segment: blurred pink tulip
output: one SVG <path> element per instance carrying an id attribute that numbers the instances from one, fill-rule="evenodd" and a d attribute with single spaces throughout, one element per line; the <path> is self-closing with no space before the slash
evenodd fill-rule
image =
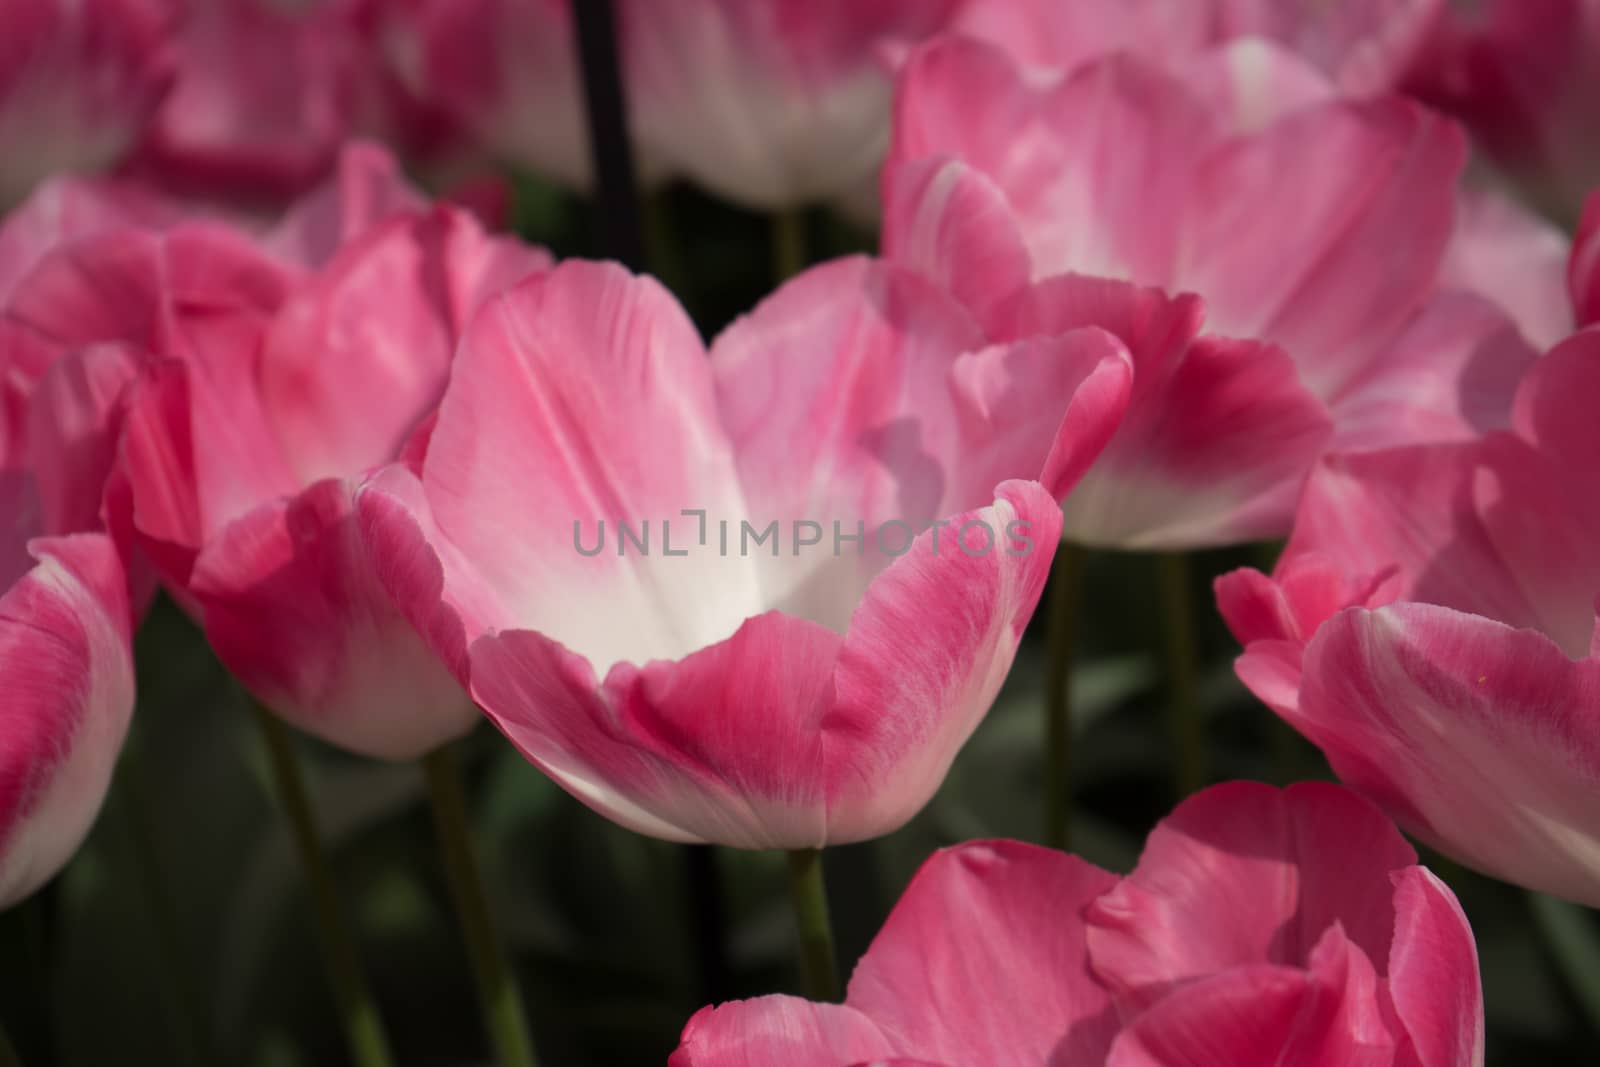
<path id="1" fill-rule="evenodd" d="M 1594 135 L 1594 101 L 1600 97 L 1600 0 L 1488 0 L 1476 5 L 1452 5 L 1443 41 L 1415 74 L 1413 87 L 1431 102 L 1462 118 L 1495 164 L 1520 183 L 1531 200 L 1563 225 L 1575 221 L 1586 193 L 1600 182 L 1600 146 Z"/>
<path id="2" fill-rule="evenodd" d="M 222 659 L 257 696 L 308 732 L 362 753 L 395 758 L 414 756 L 467 729 L 477 717 L 459 686 L 425 649 L 376 582 L 356 536 L 349 495 L 365 470 L 396 458 L 442 394 L 458 331 L 486 296 L 550 262 L 545 253 L 486 235 L 463 211 L 426 205 L 382 151 L 358 144 L 344 152 L 337 173 L 259 238 L 223 221 L 187 219 L 179 208 L 111 183 L 62 181 L 43 187 L 0 231 L 0 376 L 26 402 L 24 430 L 41 529 L 52 534 L 100 528 L 102 508 L 114 534 L 158 571 L 178 600 L 199 619 Z"/>
<path id="3" fill-rule="evenodd" d="M 1239 541 L 1287 532 L 1296 494 L 1311 463 L 1325 449 L 1375 448 L 1401 440 L 1460 440 L 1506 423 L 1515 379 L 1536 354 L 1504 313 L 1479 296 L 1438 287 L 1465 144 L 1454 126 L 1398 98 L 1360 104 L 1316 98 L 1240 135 L 1237 115 L 1221 114 L 1202 90 L 1126 56 L 1085 63 L 1067 75 L 1029 75 L 992 45 L 951 37 L 919 49 L 902 74 L 892 154 L 884 178 L 886 252 L 956 293 L 1003 339 L 1025 335 L 1027 327 L 1005 321 L 1019 303 L 1047 309 L 1064 303 L 1129 340 L 1074 292 L 1092 286 L 1061 275 L 1092 274 L 1193 293 L 1184 329 L 1193 346 L 1155 345 L 1139 372 L 1156 378 L 1131 407 L 1127 428 L 1102 460 L 1091 506 L 1067 515 L 1068 537 L 1088 544 L 1169 549 Z M 1184 378 L 1182 441 L 1170 420 L 1174 382 Z M 1228 472 L 1224 493 L 1196 474 Z M 1206 403 L 1189 404 L 1200 382 Z"/>
<path id="4" fill-rule="evenodd" d="M 774 208 L 845 195 L 874 175 L 888 141 L 893 54 L 944 25 L 959 0 L 699 0 L 621 0 L 617 5 L 619 43 L 633 130 L 647 174 L 679 173 L 720 195 L 751 207 Z M 390 0 L 381 36 L 403 81 L 420 97 L 440 100 L 496 154 L 568 183 L 588 184 L 590 159 L 574 32 L 567 0 Z"/>
<path id="5" fill-rule="evenodd" d="M 42 433 L 57 427 L 44 402 L 33 399 L 51 389 L 34 387 L 0 369 L 0 523 L 0 711 L 0 908 L 18 901 L 54 875 L 81 843 L 103 802 L 134 703 L 130 604 L 122 562 L 110 539 L 100 532 L 40 537 L 51 528 L 51 485 L 42 484 L 26 461 Z M 87 418 L 108 416 L 84 407 L 72 413 Z"/>
<path id="6" fill-rule="evenodd" d="M 1133 52 L 1167 68 L 1182 67 L 1207 50 L 1249 38 L 1267 39 L 1302 58 L 1346 93 L 1368 95 L 1395 89 L 1433 41 L 1446 0 L 1363 0 L 1332 4 L 1317 0 L 1073 0 L 968 0 L 951 29 L 996 43 L 1027 65 L 1063 69 L 1114 52 Z"/>
<path id="7" fill-rule="evenodd" d="M 350 496 L 363 471 L 397 457 L 442 394 L 458 332 L 484 297 L 550 262 L 544 253 L 486 235 L 463 212 L 441 208 L 395 214 L 341 246 L 309 274 L 266 258 L 252 245 L 179 232 L 167 239 L 165 278 L 194 274 L 220 289 L 202 295 L 168 291 L 176 329 L 150 347 L 165 358 L 146 373 L 131 403 L 119 460 L 128 522 L 175 592 L 195 610 L 221 660 L 266 704 L 305 731 L 362 754 L 398 759 L 415 757 L 466 731 L 477 716 L 455 680 L 436 662 L 382 592 L 356 534 Z M 322 234 L 292 221 L 277 237 L 318 259 L 297 234 Z M 324 201 L 307 207 L 306 222 L 328 218 Z"/>
<path id="8" fill-rule="evenodd" d="M 670 1067 L 842 1067 L 879 1062 L 930 1064 L 1105 1064 L 1109 1067 L 1344 1067 L 1477 1067 L 1483 1063 L 1483 1014 L 1475 945 L 1465 917 L 1450 891 L 1421 866 L 1400 834 L 1374 808 L 1338 786 L 1314 784 L 1278 789 L 1234 782 L 1190 798 L 1155 830 L 1133 875 L 1121 880 L 1074 857 L 1014 842 L 975 842 L 941 851 L 923 865 L 858 966 L 842 1006 L 773 995 L 704 1009 L 688 1022 Z"/>
<path id="9" fill-rule="evenodd" d="M 1122 415 L 1131 374 L 1125 347 L 1098 328 L 992 346 L 966 310 L 929 283 L 889 264 L 848 258 L 801 274 L 705 348 L 681 307 L 656 283 L 608 265 L 569 262 L 491 302 L 468 330 L 419 471 L 396 466 L 377 475 L 359 495 L 363 531 L 395 598 L 522 753 L 590 807 L 639 833 L 752 848 L 798 848 L 870 838 L 899 827 L 924 805 L 996 694 L 1037 600 L 1059 535 L 1059 499 L 1084 472 Z"/>
<path id="10" fill-rule="evenodd" d="M 1600 779 L 1600 659 L 1596 659 L 1596 596 L 1600 591 L 1600 437 L 1591 399 L 1600 393 L 1600 333 L 1586 330 L 1538 361 L 1517 392 L 1513 428 L 1474 443 L 1401 449 L 1327 459 L 1311 479 L 1288 548 L 1272 579 L 1246 570 L 1218 579 L 1219 606 L 1246 649 L 1237 671 L 1251 689 L 1325 752 L 1339 776 L 1377 801 L 1404 825 L 1448 854 L 1502 879 L 1592 905 L 1600 902 L 1600 826 L 1592 802 Z"/>
<path id="11" fill-rule="evenodd" d="M 315 3 L 300 11 L 258 0 L 186 0 L 176 47 L 176 75 L 171 89 L 146 129 L 132 166 L 139 175 L 183 195 L 219 201 L 279 203 L 319 182 L 333 167 L 341 144 L 352 133 L 356 103 L 358 42 L 339 4 Z"/>
<path id="12" fill-rule="evenodd" d="M 0 212 L 21 201 L 37 182 L 60 172 L 94 170 L 115 164 L 135 139 L 166 91 L 170 78 L 170 40 L 174 9 L 166 0 L 6 0 L 0 7 Z"/>

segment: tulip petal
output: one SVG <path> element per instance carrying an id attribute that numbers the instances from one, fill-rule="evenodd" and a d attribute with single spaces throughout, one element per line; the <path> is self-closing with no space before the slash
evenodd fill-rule
<path id="1" fill-rule="evenodd" d="M 1072 856 L 1016 842 L 972 842 L 935 853 L 917 873 L 851 977 L 847 1004 L 869 1016 L 901 1051 L 952 1064 L 1101 1063 L 1119 1026 L 1110 1000 L 1088 972 L 1080 914 L 1085 906 L 1116 883 L 1116 877 Z"/>
<path id="2" fill-rule="evenodd" d="M 83 532 L 99 529 L 104 484 L 114 464 L 124 395 L 139 372 L 139 354 L 123 344 L 96 345 L 70 352 L 52 364 L 31 394 L 28 411 L 30 465 L 38 481 L 44 530 L 53 533 Z"/>
<path id="3" fill-rule="evenodd" d="M 1102 330 L 1088 329 L 989 347 L 969 315 L 936 287 L 896 265 L 853 258 L 817 267 L 793 281 L 720 337 L 712 349 L 719 405 L 733 445 L 751 514 L 786 521 L 802 517 L 844 531 L 864 526 L 868 553 L 826 553 L 763 563 L 767 600 L 843 631 L 865 585 L 886 563 L 882 549 L 885 524 L 900 524 L 915 533 L 941 517 L 989 502 L 996 483 L 1011 478 L 1040 479 L 1057 498 L 1066 494 L 1110 438 L 1125 406 L 1132 373 L 1123 345 Z"/>
<path id="4" fill-rule="evenodd" d="M 1395 922 L 1389 872 L 1416 864 L 1415 853 L 1381 812 L 1347 790 L 1323 783 L 1301 783 L 1282 790 L 1254 783 L 1237 782 L 1215 787 L 1185 801 L 1151 833 L 1135 872 L 1087 909 L 1088 943 L 1094 971 L 1122 1003 L 1140 1011 L 1190 979 L 1262 961 L 1304 967 L 1323 933 L 1337 923 L 1371 959 L 1386 960 Z"/>
<path id="5" fill-rule="evenodd" d="M 1584 331 L 1546 355 L 1524 380 L 1516 398 L 1515 419 L 1520 438 L 1498 434 L 1483 443 L 1484 460 L 1473 485 L 1474 502 L 1491 544 L 1501 555 L 1532 610 L 1540 628 L 1574 657 L 1586 656 L 1593 627 L 1594 593 L 1600 590 L 1600 498 L 1574 486 L 1573 478 L 1600 469 L 1600 441 L 1590 401 L 1600 387 L 1600 332 Z"/>
<path id="6" fill-rule="evenodd" d="M 282 306 L 263 343 L 259 384 L 267 414 L 302 483 L 347 475 L 393 459 L 420 420 L 432 412 L 444 390 L 459 334 L 484 300 L 550 263 L 547 255 L 511 241 L 490 241 L 466 215 L 442 208 L 428 215 L 408 214 L 379 225 L 348 244 Z"/>
<path id="7" fill-rule="evenodd" d="M 1229 116 L 1224 124 L 1232 135 L 1258 133 L 1282 117 L 1335 97 L 1335 89 L 1325 74 L 1305 58 L 1267 37 L 1245 36 L 1199 53 L 1197 59 L 1185 54 L 1185 82 L 1217 112 Z"/>
<path id="8" fill-rule="evenodd" d="M 199 604 L 208 640 L 229 669 L 271 709 L 302 729 L 350 751 L 385 759 L 414 759 L 463 734 L 478 721 L 478 713 L 460 686 L 395 607 L 378 582 L 362 544 L 350 500 L 355 484 L 331 479 L 314 484 L 293 499 L 265 504 L 227 526 L 204 546 L 197 559 L 189 589 Z"/>
<path id="9" fill-rule="evenodd" d="M 982 318 L 990 308 L 1030 282 L 1032 270 L 1030 257 L 1004 192 L 983 173 L 957 160 L 937 158 L 909 160 L 886 170 L 884 182 L 885 211 L 881 243 L 885 257 L 929 277 Z"/>
<path id="10" fill-rule="evenodd" d="M 1281 42 L 1334 77 L 1345 95 L 1373 95 L 1397 89 L 1430 39 L 1444 8 L 1444 0 L 1359 0 L 1331 5 L 1311 0 L 1222 0 L 1212 5 L 1219 35 L 1228 36 L 1266 36 Z"/>
<path id="11" fill-rule="evenodd" d="M 1430 294 L 1452 227 L 1452 192 L 1465 158 L 1465 139 L 1453 125 L 1416 105 L 1396 100 L 1373 104 L 1330 103 L 1291 115 L 1255 137 L 1237 139 L 1210 157 L 1185 186 L 1188 198 L 1177 246 L 1184 252 L 1170 283 L 1199 292 L 1207 301 L 1213 333 L 1276 342 L 1293 356 L 1303 379 L 1317 395 L 1335 400 L 1415 314 Z M 1273 193 L 1286 187 L 1298 190 L 1292 202 Z"/>
<path id="12" fill-rule="evenodd" d="M 619 663 L 601 688 L 589 663 L 539 634 L 519 629 L 482 637 L 470 648 L 472 695 L 523 755 L 583 802 L 619 824 L 651 836 L 680 841 L 710 841 L 743 848 L 818 848 L 826 839 L 823 766 L 825 726 L 839 637 L 816 624 L 771 612 L 746 621 L 732 637 L 674 662 L 661 661 L 639 668 Z"/>
<path id="13" fill-rule="evenodd" d="M 178 221 L 178 208 L 141 186 L 113 179 L 59 175 L 40 184 L 33 193 L 0 221 L 0 307 L 6 304 L 19 281 L 50 251 L 71 241 L 127 226 L 160 227 Z"/>
<path id="14" fill-rule="evenodd" d="M 421 211 L 426 205 L 425 197 L 407 182 L 397 162 L 383 145 L 355 140 L 342 149 L 333 175 L 292 204 L 283 217 L 263 239 L 262 247 L 289 264 L 313 269 L 325 266 L 337 250 L 402 211 Z"/>
<path id="15" fill-rule="evenodd" d="M 1418 1067 L 1479 1067 L 1484 1061 L 1485 1027 L 1483 997 L 1476 946 L 1468 920 L 1455 896 L 1437 877 L 1421 866 L 1394 873 L 1396 928 L 1388 965 L 1389 989 L 1399 1019 L 1412 1040 Z"/>
<path id="16" fill-rule="evenodd" d="M 1539 356 L 1501 309 L 1473 294 L 1453 291 L 1438 295 L 1387 348 L 1379 360 L 1352 382 L 1332 408 L 1337 431 L 1330 452 L 1368 450 L 1426 442 L 1472 441 L 1487 431 L 1510 427 L 1511 403 L 1519 381 Z"/>
<path id="17" fill-rule="evenodd" d="M 1311 972 L 1257 963 L 1196 980 L 1134 1019 L 1116 1040 L 1106 1067 L 1248 1067 L 1293 1064 L 1297 1067 L 1386 1067 L 1393 1062 L 1394 1050 L 1389 1034 L 1350 1028 L 1349 1011 L 1363 1000 L 1362 980 L 1370 981 L 1371 965 L 1337 928 L 1331 928 L 1316 947 Z"/>
<path id="18" fill-rule="evenodd" d="M 1427 601 L 1527 626 L 1538 618 L 1495 547 L 1473 504 L 1473 476 L 1485 453 L 1468 445 L 1437 445 L 1328 457 L 1313 471 L 1301 500 L 1294 531 L 1279 569 L 1304 553 L 1317 553 L 1360 583 L 1392 574 L 1386 591 L 1390 599 Z"/>
<path id="19" fill-rule="evenodd" d="M 717 422 L 709 361 L 691 323 L 671 295 L 650 279 L 635 277 L 615 265 L 569 261 L 490 301 L 466 331 L 429 443 L 422 474 L 434 522 L 480 575 L 480 587 L 493 593 L 495 628 L 533 628 L 589 659 L 602 674 L 616 662 L 674 658 L 725 638 L 764 607 L 752 558 L 719 553 L 706 536 L 696 545 L 684 509 L 703 509 L 712 520 L 746 518 L 728 441 Z M 621 524 L 651 547 L 648 554 L 623 542 Z M 586 546 L 609 529 L 611 542 L 591 552 Z M 573 610 L 600 601 L 607 610 Z"/>
<path id="20" fill-rule="evenodd" d="M 970 39 L 945 38 L 919 49 L 901 74 L 890 164 L 928 157 L 952 157 L 981 171 L 1005 193 L 1030 252 L 1036 277 L 1075 271 L 1165 285 L 1176 252 L 1174 220 L 1204 150 L 1214 142 L 1218 132 L 1205 107 L 1178 83 L 1131 57 L 1104 58 L 1044 83 L 1030 79 L 994 46 Z"/>
<path id="21" fill-rule="evenodd" d="M 1594 905 L 1600 902 L 1600 855 L 1592 799 L 1600 782 L 1600 743 L 1592 726 L 1600 699 L 1600 660 L 1571 661 L 1544 635 L 1431 605 L 1404 603 L 1373 611 L 1350 610 L 1325 623 L 1307 650 L 1296 726 L 1324 751 L 1340 778 L 1368 795 L 1419 836 L 1477 869 L 1525 886 Z"/>
<path id="22" fill-rule="evenodd" d="M 756 208 L 783 207 L 836 195 L 869 178 L 882 158 L 892 92 L 892 74 L 883 58 L 884 51 L 902 49 L 942 27 L 961 0 L 882 0 L 865 7 L 853 0 L 814 0 L 805 4 L 752 4 L 731 0 L 666 7 L 651 0 L 630 0 L 622 5 L 622 22 L 639 138 L 648 152 L 723 197 Z"/>
<path id="23" fill-rule="evenodd" d="M 792 997 L 775 995 L 702 1008 L 686 1024 L 678 1048 L 669 1059 L 667 1067 L 835 1067 L 865 1063 L 903 1063 L 873 1020 L 849 1005 L 819 1004 Z"/>
<path id="24" fill-rule="evenodd" d="M 997 487 L 994 505 L 950 518 L 947 531 L 937 526 L 918 537 L 908 552 L 874 580 L 852 618 L 839 656 L 835 704 L 823 722 L 831 844 L 873 838 L 901 826 L 926 804 L 942 782 L 955 755 L 987 713 L 1013 661 L 1021 635 L 1040 597 L 1060 536 L 1060 508 L 1038 483 L 1008 482 Z"/>
<path id="25" fill-rule="evenodd" d="M 1000 337 L 1024 336 L 1095 324 L 1122 339 L 1133 356 L 1134 380 L 1126 417 L 1066 503 L 1066 531 L 1070 541 L 1124 548 L 1189 547 L 1269 536 L 1287 531 L 1300 483 L 1327 441 L 1331 424 L 1322 403 L 1300 386 L 1294 363 L 1281 350 L 1265 345 L 1198 335 L 1205 308 L 1195 296 L 1168 298 L 1157 291 L 1106 280 L 1066 275 L 1040 282 L 991 314 L 991 329 Z"/>
<path id="26" fill-rule="evenodd" d="M 1457 229 L 1441 268 L 1441 286 L 1463 288 L 1499 305 L 1512 316 L 1525 338 L 1540 351 L 1553 346 L 1572 332 L 1576 325 L 1567 283 L 1569 255 L 1579 255 L 1564 232 L 1520 205 L 1516 200 L 1490 189 L 1463 190 L 1459 197 Z"/>
<path id="27" fill-rule="evenodd" d="M 129 603 L 122 568 L 113 544 L 102 535 L 82 534 L 33 542 L 38 564 L 0 597 L 0 690 L 6 694 L 0 709 L 0 908 L 19 900 L 56 873 L 81 843 L 102 803 L 133 707 L 134 691 Z"/>

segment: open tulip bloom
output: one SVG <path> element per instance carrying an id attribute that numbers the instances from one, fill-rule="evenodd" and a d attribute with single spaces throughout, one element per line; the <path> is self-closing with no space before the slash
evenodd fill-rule
<path id="1" fill-rule="evenodd" d="M 1473 935 L 1456 900 L 1378 810 L 1337 785 L 1303 784 L 1284 790 L 1233 782 L 1191 797 L 1153 831 L 1135 871 L 1123 880 L 1072 856 L 1016 842 L 974 842 L 937 852 L 920 870 L 856 968 L 843 1005 L 772 996 L 705 1008 L 689 1021 L 670 1067 L 854 1067 L 871 1063 L 958 1067 L 982 1064 L 1132 1067 L 1347 1067 L 1478 1067 L 1484 1062 L 1483 1007 Z"/>
<path id="2" fill-rule="evenodd" d="M 520 751 L 585 803 L 625 826 L 662 838 L 789 850 L 870 838 L 898 827 L 924 805 L 995 696 L 1038 598 L 1059 536 L 1059 502 L 1111 434 L 1126 402 L 1131 371 L 1125 347 L 1099 328 L 991 346 L 970 314 L 929 282 L 888 264 L 853 258 L 820 266 L 791 282 L 705 348 L 680 306 L 654 282 L 612 266 L 570 261 L 490 302 L 469 327 L 420 465 L 387 468 L 360 491 L 359 510 L 369 549 L 397 602 Z"/>
<path id="3" fill-rule="evenodd" d="M 1465 146 L 1460 130 L 1412 102 L 1396 98 L 1357 102 L 1332 97 L 1329 85 L 1260 41 L 1240 43 L 1182 71 L 1164 70 L 1127 54 L 1095 59 L 1065 71 L 1030 72 L 990 43 L 952 36 L 921 47 L 902 72 L 892 152 L 884 176 L 886 255 L 943 283 L 1001 336 L 1014 327 L 1018 303 L 1057 315 L 1071 274 L 1120 279 L 1191 296 L 1189 336 L 1204 328 L 1203 342 L 1186 348 L 1131 344 L 1141 385 L 1126 422 L 1065 517 L 1068 539 L 1089 545 L 1169 549 L 1241 542 L 1286 533 L 1305 474 L 1324 451 L 1375 448 L 1402 441 L 1467 439 L 1507 423 L 1510 390 L 1535 354 L 1507 314 L 1474 292 L 1440 287 Z M 1471 288 L 1496 290 L 1505 270 L 1471 272 Z M 1174 407 L 1181 407 L 1182 431 L 1170 429 Z"/>
<path id="4" fill-rule="evenodd" d="M 1237 670 L 1250 689 L 1325 751 L 1337 774 L 1384 806 L 1403 825 L 1447 853 L 1503 880 L 1600 906 L 1600 823 L 1594 801 L 1600 786 L 1600 663 L 1596 624 L 1600 571 L 1600 427 L 1592 406 L 1600 390 L 1600 333 L 1590 330 L 1565 341 L 1534 366 L 1516 396 L 1513 429 L 1468 444 L 1412 448 L 1329 458 L 1310 480 L 1289 546 L 1272 579 L 1246 570 L 1218 579 L 1218 604 L 1245 649 Z"/>

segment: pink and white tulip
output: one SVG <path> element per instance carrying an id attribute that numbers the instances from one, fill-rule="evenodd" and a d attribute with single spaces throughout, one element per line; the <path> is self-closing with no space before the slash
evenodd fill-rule
<path id="1" fill-rule="evenodd" d="M 1600 825 L 1592 802 L 1600 777 L 1600 660 L 1596 660 L 1596 597 L 1600 592 L 1600 494 L 1596 490 L 1600 443 L 1589 403 L 1600 389 L 1600 334 L 1589 330 L 1560 345 L 1533 367 L 1517 393 L 1513 431 L 1497 432 L 1476 443 L 1392 450 L 1327 459 L 1309 482 L 1289 547 L 1273 578 L 1245 570 L 1218 580 L 1219 606 L 1246 650 L 1237 667 L 1247 686 L 1323 750 L 1340 777 L 1376 800 L 1407 828 L 1452 856 L 1507 881 L 1590 904 L 1600 903 Z"/>
<path id="2" fill-rule="evenodd" d="M 865 5 L 851 0 L 624 0 L 616 5 L 620 54 L 633 131 L 646 172 L 680 174 L 716 193 L 754 208 L 782 207 L 846 195 L 873 177 L 888 142 L 893 54 L 940 29 L 956 6 L 956 0 L 889 0 Z M 570 183 L 589 182 L 589 151 L 571 6 L 562 0 L 395 0 L 382 34 L 401 77 L 418 95 L 440 100 L 496 154 Z"/>
<path id="3" fill-rule="evenodd" d="M 703 1009 L 688 1022 L 671 1067 L 839 1067 L 880 1062 L 938 1065 L 1080 1063 L 1124 1067 L 1331 1067 L 1349 1064 L 1477 1067 L 1483 1063 L 1483 1009 L 1473 934 L 1453 894 L 1424 868 L 1395 828 L 1366 802 L 1335 785 L 1301 785 L 1285 790 L 1233 782 L 1190 798 L 1154 831 L 1135 872 L 1121 880 L 1074 857 L 1014 842 L 976 842 L 941 851 L 923 865 L 855 970 L 842 1006 L 775 995 Z"/>
<path id="4" fill-rule="evenodd" d="M 116 164 L 130 147 L 166 91 L 171 73 L 170 45 L 175 8 L 166 0 L 9 0 L 0 16 L 0 195 L 0 212 L 21 201 L 37 182 L 61 172 L 95 170 Z"/>
<path id="5" fill-rule="evenodd" d="M 1029 74 L 995 47 L 951 37 L 919 49 L 902 74 L 893 151 L 884 178 L 886 253 L 950 288 L 1005 338 L 1007 305 L 1060 301 L 1051 288 L 1083 288 L 1060 275 L 1090 274 L 1199 295 L 1189 331 L 1209 353 L 1228 353 L 1187 371 L 1207 384 L 1208 405 L 1185 410 L 1187 441 L 1156 446 L 1130 427 L 1167 425 L 1166 386 L 1152 387 L 1131 411 L 1126 439 L 1110 446 L 1096 506 L 1067 524 L 1070 537 L 1092 544 L 1175 549 L 1283 534 L 1310 462 L 1325 449 L 1374 448 L 1399 440 L 1459 440 L 1507 423 L 1510 385 L 1535 355 L 1506 314 L 1478 296 L 1439 288 L 1441 264 L 1452 236 L 1455 187 L 1466 149 L 1458 129 L 1415 105 L 1395 98 L 1360 104 L 1326 99 L 1288 110 L 1245 134 L 1192 85 L 1126 55 L 1090 62 L 1063 74 Z M 1201 492 L 1195 469 L 1236 472 L 1225 495 Z M 1169 359 L 1149 369 L 1164 379 L 1179 364 Z"/>
<path id="6" fill-rule="evenodd" d="M 463 211 L 428 207 L 377 149 L 356 145 L 344 153 L 337 174 L 259 238 L 223 222 L 185 219 L 176 207 L 124 196 L 120 186 L 65 182 L 42 189 L 0 232 L 0 372 L 26 404 L 26 441 L 43 530 L 53 533 L 99 528 L 103 508 L 112 530 L 200 621 L 224 662 L 273 709 L 314 734 L 358 752 L 398 759 L 418 754 L 467 729 L 477 718 L 459 685 L 428 653 L 377 583 L 355 534 L 349 496 L 362 473 L 397 456 L 443 392 L 458 330 L 485 296 L 549 262 L 545 253 L 487 236 Z"/>
<path id="7" fill-rule="evenodd" d="M 656 283 L 608 265 L 568 262 L 491 302 L 469 327 L 420 468 L 390 467 L 360 493 L 361 523 L 386 585 L 491 718 L 526 757 L 586 804 L 626 827 L 657 837 L 756 848 L 799 848 L 871 838 L 900 826 L 924 805 L 994 698 L 1041 591 L 1059 533 L 1059 499 L 1083 473 L 1122 416 L 1131 374 L 1124 346 L 1097 328 L 994 346 L 966 310 L 925 280 L 886 264 L 856 258 L 823 265 L 795 279 L 705 348 L 681 307 Z M 619 524 L 653 539 L 648 556 L 621 541 Z M 750 548 L 744 525 L 777 538 Z M 589 547 L 604 529 L 614 540 Z"/>
<path id="8" fill-rule="evenodd" d="M 195 612 L 222 661 L 268 706 L 305 731 L 353 751 L 384 758 L 413 758 L 466 731 L 477 719 L 469 700 L 383 593 L 357 535 L 351 495 L 365 470 L 398 456 L 443 392 L 458 330 L 485 296 L 549 262 L 544 253 L 488 237 L 462 212 L 441 208 L 395 215 L 339 249 L 315 272 L 302 275 L 249 247 L 208 238 L 200 248 L 167 241 L 167 277 L 183 277 L 190 268 L 225 290 L 204 297 L 168 292 L 174 331 L 151 347 L 165 358 L 148 370 L 132 400 L 118 460 L 123 514 L 177 596 Z"/>

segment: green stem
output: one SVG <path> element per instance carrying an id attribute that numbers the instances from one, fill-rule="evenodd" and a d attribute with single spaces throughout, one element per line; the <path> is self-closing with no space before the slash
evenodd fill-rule
<path id="1" fill-rule="evenodd" d="M 803 208 L 791 208 L 775 213 L 772 217 L 772 250 L 775 281 L 780 284 L 804 270 L 807 264 L 806 216 Z"/>
<path id="2" fill-rule="evenodd" d="M 1174 782 L 1180 799 L 1204 788 L 1209 776 L 1205 746 L 1204 726 L 1200 714 L 1198 683 L 1198 657 L 1194 624 L 1195 608 L 1191 597 L 1189 558 L 1183 553 L 1163 553 L 1158 559 L 1163 610 L 1163 625 L 1169 684 L 1169 726 L 1174 754 Z"/>
<path id="3" fill-rule="evenodd" d="M 1066 851 L 1070 847 L 1072 726 L 1071 682 L 1085 553 L 1077 546 L 1064 542 L 1058 549 L 1050 582 L 1047 626 L 1046 703 L 1046 843 L 1051 847 Z"/>
<path id="4" fill-rule="evenodd" d="M 436 832 L 454 904 L 469 953 L 485 1022 L 501 1067 L 533 1067 L 536 1058 L 515 976 L 496 936 L 471 835 L 465 794 L 453 749 L 446 745 L 429 754 L 423 761 L 432 803 Z"/>
<path id="5" fill-rule="evenodd" d="M 187 963 L 157 841 L 156 825 L 137 734 L 130 737 L 121 757 L 121 785 L 126 803 L 122 805 L 128 840 L 156 948 L 154 963 L 164 1007 L 184 1061 L 191 1064 L 215 1063 L 198 985 Z"/>
<path id="6" fill-rule="evenodd" d="M 799 930 L 801 959 L 806 995 L 817 1002 L 838 1002 L 840 995 L 835 950 L 823 875 L 822 852 L 818 849 L 801 849 L 788 851 L 790 888 Z"/>
<path id="7" fill-rule="evenodd" d="M 22 1067 L 22 1061 L 8 1035 L 4 1026 L 0 1022 L 0 1067 Z"/>
<path id="8" fill-rule="evenodd" d="M 358 1067 L 392 1067 L 392 1055 L 376 1002 L 361 965 L 355 939 L 344 918 L 334 876 L 319 835 L 303 773 L 288 728 L 269 711 L 252 701 L 265 742 L 280 802 L 291 829 L 309 885 L 328 976 L 334 994 L 350 1055 Z"/>

